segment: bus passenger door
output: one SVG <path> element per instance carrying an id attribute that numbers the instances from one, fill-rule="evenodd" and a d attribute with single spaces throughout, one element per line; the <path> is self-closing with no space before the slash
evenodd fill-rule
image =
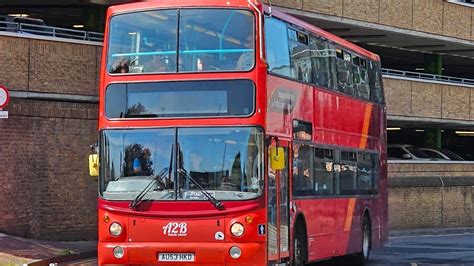
<path id="1" fill-rule="evenodd" d="M 289 204 L 289 143 L 285 141 L 278 141 L 278 147 L 283 149 L 284 161 L 284 168 L 279 170 L 273 170 L 269 159 L 268 176 L 268 261 L 276 263 L 286 260 L 284 259 L 289 257 Z M 275 142 L 273 141 L 269 148 L 269 158 L 270 156 L 270 150 L 277 147 Z M 282 157 L 281 154 L 278 155 Z"/>

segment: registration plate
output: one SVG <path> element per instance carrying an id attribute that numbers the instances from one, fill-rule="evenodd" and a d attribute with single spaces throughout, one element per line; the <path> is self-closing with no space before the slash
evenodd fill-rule
<path id="1" fill-rule="evenodd" d="M 158 261 L 171 262 L 175 261 L 178 262 L 191 262 L 195 261 L 195 258 L 194 253 L 158 253 Z"/>

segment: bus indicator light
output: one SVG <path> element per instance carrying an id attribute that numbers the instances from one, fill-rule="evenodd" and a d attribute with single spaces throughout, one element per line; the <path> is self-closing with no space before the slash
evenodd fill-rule
<path id="1" fill-rule="evenodd" d="M 103 219 L 105 223 L 108 223 L 110 221 L 110 217 L 106 214 L 105 214 Z"/>
<path id="2" fill-rule="evenodd" d="M 250 224 L 253 222 L 253 218 L 250 216 L 246 216 L 245 221 Z"/>

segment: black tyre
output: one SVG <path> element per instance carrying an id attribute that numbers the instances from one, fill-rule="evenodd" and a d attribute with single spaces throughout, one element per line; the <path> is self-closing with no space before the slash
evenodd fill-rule
<path id="1" fill-rule="evenodd" d="M 357 262 L 358 265 L 364 265 L 368 262 L 370 254 L 371 246 L 371 229 L 370 222 L 369 218 L 365 215 L 363 220 L 362 231 L 362 248 L 361 252 L 356 254 Z"/>
<path id="2" fill-rule="evenodd" d="M 302 266 L 306 264 L 307 259 L 306 252 L 307 248 L 306 235 L 302 226 L 297 224 L 296 228 L 295 226 L 294 239 L 293 246 L 294 250 L 294 254 L 292 264 L 294 266 Z"/>

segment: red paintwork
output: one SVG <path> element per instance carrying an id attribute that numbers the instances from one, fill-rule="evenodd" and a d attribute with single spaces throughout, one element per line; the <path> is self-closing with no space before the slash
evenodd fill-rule
<path id="1" fill-rule="evenodd" d="M 130 214 L 105 210 L 115 205 L 122 205 L 115 208 L 126 208 L 123 203 L 115 203 L 99 200 L 99 264 L 151 264 L 156 263 L 156 252 L 193 252 L 196 256 L 196 264 L 207 265 L 212 262 L 216 263 L 225 261 L 239 263 L 249 262 L 264 263 L 265 259 L 266 235 L 258 235 L 257 225 L 266 223 L 266 213 L 265 208 L 251 205 L 255 210 L 251 211 L 252 207 L 237 213 L 212 210 L 205 214 L 206 204 L 202 202 L 195 202 L 186 204 L 197 209 L 203 208 L 201 215 L 190 215 L 182 203 L 173 205 L 181 211 L 168 215 L 164 210 L 171 208 L 167 206 L 162 207 L 163 213 L 153 211 L 126 211 Z M 164 227 L 170 222 L 187 222 L 186 236 L 169 236 L 164 234 Z M 230 227 L 235 221 L 245 225 L 245 234 L 240 237 L 235 237 L 230 234 Z M 128 258 L 117 259 L 113 258 L 112 249 L 118 245 L 128 249 Z M 112 237 L 108 231 L 112 222 L 119 222 L 122 226 L 122 234 L 118 237 Z M 232 259 L 229 255 L 229 249 L 233 246 L 238 246 L 243 250 L 242 255 L 239 259 Z M 239 210 L 238 205 L 245 206 L 247 202 L 239 202 L 232 205 L 230 202 L 225 204 L 226 208 Z M 225 234 L 225 240 L 215 240 L 215 232 L 221 232 Z M 252 223 L 245 222 L 246 216 L 252 217 Z M 109 217 L 108 221 L 103 220 L 105 216 Z M 152 205 L 168 205 L 166 203 Z"/>
<path id="2" fill-rule="evenodd" d="M 99 129 L 114 128 L 172 127 L 181 126 L 254 125 L 264 126 L 266 135 L 278 136 L 281 141 L 288 141 L 291 150 L 292 119 L 298 119 L 313 122 L 313 143 L 360 148 L 366 106 L 372 103 L 353 99 L 336 92 L 331 92 L 267 74 L 266 63 L 259 59 L 257 51 L 255 69 L 245 73 L 209 73 L 113 76 L 106 73 L 105 64 L 101 68 L 100 87 Z M 132 211 L 128 206 L 129 202 L 120 202 L 98 199 L 99 240 L 98 249 L 99 264 L 157 264 L 157 252 L 195 252 L 197 261 L 192 265 L 266 265 L 270 257 L 267 253 L 267 235 L 257 235 L 257 225 L 267 223 L 267 202 L 265 193 L 258 200 L 225 202 L 225 211 L 218 211 L 207 201 L 195 202 L 183 201 L 143 203 L 138 211 Z M 106 119 L 104 112 L 105 88 L 109 83 L 181 80 L 198 80 L 203 79 L 252 79 L 256 85 L 256 113 L 248 118 L 164 119 L 151 120 L 145 119 L 114 121 Z M 295 221 L 296 215 L 303 215 L 307 224 L 309 255 L 310 261 L 361 251 L 361 216 L 366 209 L 370 211 L 372 226 L 372 247 L 378 247 L 386 240 L 388 232 L 386 163 L 385 106 L 374 105 L 369 119 L 368 142 L 364 148 L 378 151 L 382 154 L 381 159 L 379 196 L 356 198 L 353 212 L 348 214 L 349 198 L 332 198 L 305 200 L 290 200 L 293 206 L 290 210 L 291 221 Z M 256 25 L 260 26 L 255 12 L 245 0 L 228 1 L 212 0 L 201 1 L 181 0 L 154 0 L 146 2 L 110 7 L 107 14 L 108 22 L 111 16 L 118 13 L 170 7 L 199 7 L 246 8 L 255 13 Z M 273 9 L 274 15 L 338 43 L 355 52 L 378 61 L 378 56 L 311 25 Z M 299 97 L 295 103 L 293 111 L 289 113 L 270 111 L 267 106 L 275 89 L 281 87 L 298 93 Z M 186 222 L 188 231 L 185 237 L 164 236 L 163 227 L 169 222 Z M 230 234 L 230 225 L 236 221 L 244 224 L 246 232 L 240 239 Z M 111 222 L 120 222 L 124 232 L 118 237 L 112 237 L 109 232 Z M 118 260 L 113 257 L 112 248 L 119 245 L 125 248 L 126 257 Z M 235 245 L 242 249 L 242 257 L 238 259 L 229 258 L 229 248 Z M 292 255 L 293 224 L 290 224 L 290 251 L 279 254 L 281 259 Z M 224 232 L 225 240 L 216 240 L 213 235 L 218 231 Z M 102 62 L 106 62 L 108 44 L 104 41 Z M 254 219 L 250 225 L 244 221 L 248 214 Z M 348 216 L 352 218 L 347 231 L 344 230 Z M 257 38 L 256 49 L 264 49 Z M 105 216 L 109 217 L 109 222 L 104 221 Z M 107 41 L 108 31 L 107 26 L 105 34 Z M 168 263 L 175 266 L 180 263 Z M 290 166 L 290 180 L 292 175 Z"/>

